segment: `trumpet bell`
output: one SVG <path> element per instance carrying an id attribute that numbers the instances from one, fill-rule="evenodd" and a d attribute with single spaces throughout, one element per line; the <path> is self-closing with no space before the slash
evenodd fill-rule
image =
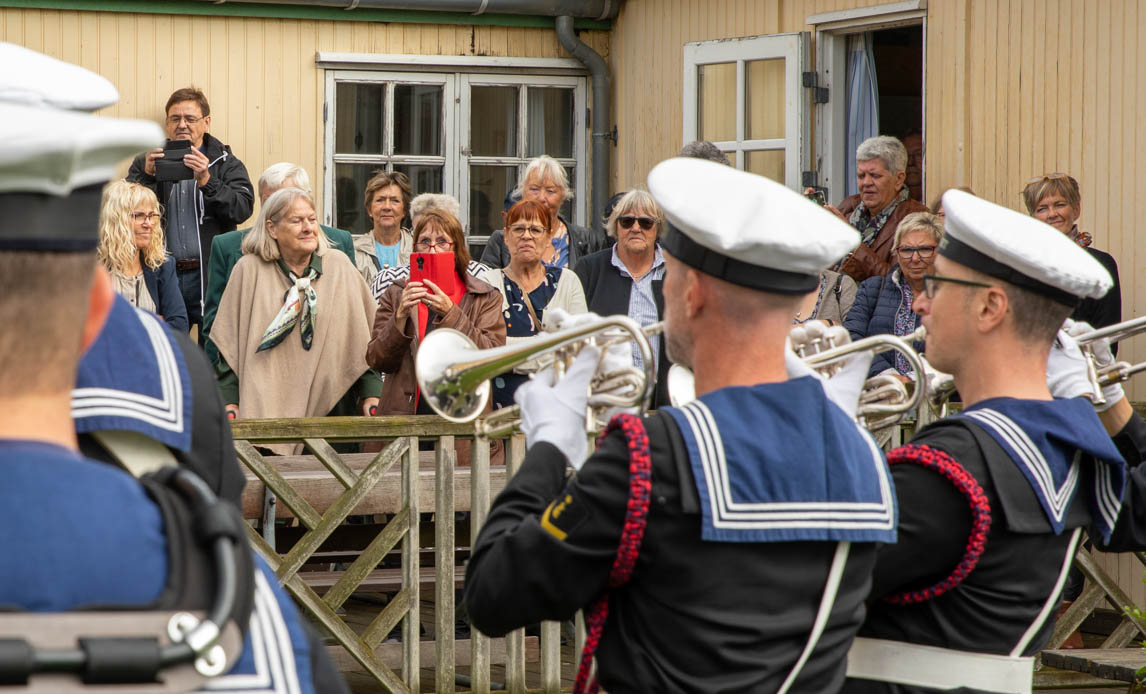
<path id="1" fill-rule="evenodd" d="M 454 374 L 459 367 L 459 356 L 478 352 L 473 341 L 461 332 L 445 328 L 438 328 L 427 335 L 420 346 L 415 366 L 415 376 L 421 390 L 421 395 L 433 410 L 450 422 L 470 422 L 485 409 L 490 397 L 491 388 L 489 379 L 471 387 L 468 383 L 455 377 Z"/>

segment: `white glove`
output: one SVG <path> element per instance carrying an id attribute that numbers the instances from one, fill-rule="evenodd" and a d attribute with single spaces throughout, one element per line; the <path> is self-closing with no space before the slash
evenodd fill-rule
<path id="1" fill-rule="evenodd" d="M 1048 359 L 1048 387 L 1055 397 L 1076 397 L 1080 394 L 1092 398 L 1094 385 L 1090 380 L 1086 359 L 1073 337 L 1091 332 L 1095 329 L 1086 322 L 1077 322 L 1067 319 L 1059 332 Z M 1096 367 L 1100 369 L 1114 364 L 1115 360 L 1111 351 L 1109 340 L 1103 339 L 1090 342 L 1090 348 L 1093 352 Z M 1101 390 L 1105 403 L 1095 406 L 1096 411 L 1102 412 L 1112 407 L 1126 396 L 1120 383 L 1116 382 L 1105 386 Z M 1079 378 L 1083 379 L 1086 388 L 1079 382 Z"/>
<path id="2" fill-rule="evenodd" d="M 571 328 L 580 325 L 599 322 L 602 318 L 596 313 L 589 313 L 571 314 L 562 309 L 556 308 L 547 311 L 542 321 L 546 331 L 553 331 Z M 609 346 L 605 351 L 604 357 L 600 360 L 597 372 L 602 375 L 633 367 L 632 348 L 630 342 L 619 342 Z M 636 407 L 628 408 L 613 407 L 604 412 L 604 421 L 609 421 L 613 415 L 624 412 L 629 413 L 634 413 L 638 411 Z M 600 404 L 590 397 L 589 404 L 594 405 Z"/>
<path id="3" fill-rule="evenodd" d="M 852 418 L 856 416 L 860 395 L 866 382 L 873 354 L 869 351 L 855 354 L 845 360 L 836 363 L 840 369 L 828 379 L 824 377 L 809 366 L 794 352 L 790 343 L 785 351 L 785 364 L 789 378 L 797 378 L 810 375 L 820 381 L 826 396 Z M 850 340 L 844 340 L 836 345 L 845 343 Z"/>
<path id="4" fill-rule="evenodd" d="M 563 309 L 558 308 L 546 309 L 542 324 L 542 329 L 547 332 L 552 332 L 573 327 L 587 323 L 595 322 L 600 320 L 600 315 L 591 312 L 585 313 L 571 314 Z"/>
<path id="5" fill-rule="evenodd" d="M 538 372 L 533 379 L 519 387 L 515 394 L 515 400 L 521 409 L 521 427 L 529 446 L 545 440 L 565 453 L 568 463 L 578 471 L 588 455 L 588 447 L 585 417 L 590 386 L 600 357 L 600 349 L 587 345 L 579 353 L 560 380 L 554 383 L 554 373 L 551 367 Z"/>

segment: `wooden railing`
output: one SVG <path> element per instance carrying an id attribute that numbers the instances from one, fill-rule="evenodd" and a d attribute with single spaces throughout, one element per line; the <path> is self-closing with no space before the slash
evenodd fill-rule
<path id="1" fill-rule="evenodd" d="M 515 693 L 562 691 L 560 624 L 552 622 L 541 623 L 539 637 L 527 640 L 523 629 L 493 641 L 473 629 L 466 653 L 459 653 L 455 641 L 455 589 L 461 577 L 456 561 L 455 512 L 469 511 L 471 547 L 488 513 L 492 497 L 521 464 L 526 449 L 521 437 L 505 439 L 506 466 L 491 468 L 489 440 L 474 441 L 472 425 L 450 423 L 436 417 L 416 417 L 241 420 L 232 423 L 237 454 L 250 474 L 243 504 L 246 519 L 261 522 L 261 530 L 248 523 L 250 539 L 300 605 L 329 633 L 357 665 L 390 692 L 418 692 L 422 689 L 420 621 L 421 586 L 424 576 L 420 566 L 419 519 L 424 514 L 433 513 L 434 692 L 455 692 L 458 659 L 469 662 L 469 690 L 475 692 L 491 692 L 491 664 L 497 654 L 504 663 L 504 690 Z M 388 514 L 389 521 L 321 596 L 301 571 L 349 515 Z M 363 631 L 355 631 L 338 612 L 346 600 L 374 574 L 376 566 L 401 543 L 401 586 Z M 286 553 L 277 552 L 274 534 L 275 518 L 293 516 L 305 531 Z M 401 622 L 402 650 L 400 673 L 384 658 L 382 641 Z M 338 443 L 384 440 L 386 447 L 376 455 L 340 454 L 334 450 Z M 276 457 L 262 455 L 257 446 L 267 443 L 299 443 L 306 450 L 306 456 Z M 454 444 L 461 439 L 471 440 L 469 467 L 458 467 Z M 527 688 L 527 653 L 536 653 L 537 678 Z M 432 462 L 419 453 L 419 442 L 433 441 Z M 578 649 L 584 634 L 579 627 L 573 643 Z"/>

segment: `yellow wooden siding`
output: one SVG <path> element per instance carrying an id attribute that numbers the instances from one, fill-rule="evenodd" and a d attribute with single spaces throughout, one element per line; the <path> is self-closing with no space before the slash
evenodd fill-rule
<path id="1" fill-rule="evenodd" d="M 120 89 L 120 103 L 103 111 L 106 115 L 161 120 L 166 99 L 174 89 L 193 84 L 204 90 L 211 105 L 212 134 L 228 145 L 246 165 L 254 181 L 266 166 L 279 161 L 293 161 L 307 168 L 317 195 L 322 195 L 324 74 L 314 65 L 317 51 L 477 56 L 570 57 L 561 47 L 553 30 L 536 28 L 349 22 L 10 9 L 0 7 L 0 38 L 84 66 L 110 79 Z M 582 31 L 581 39 L 607 58 L 609 37 L 604 31 Z"/>

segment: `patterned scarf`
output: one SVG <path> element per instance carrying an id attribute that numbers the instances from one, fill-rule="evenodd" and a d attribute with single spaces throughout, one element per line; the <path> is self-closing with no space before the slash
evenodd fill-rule
<path id="1" fill-rule="evenodd" d="M 889 205 L 874 217 L 870 216 L 866 208 L 861 202 L 850 215 L 849 223 L 859 231 L 864 244 L 870 246 L 884 225 L 899 203 L 909 199 L 909 190 L 905 185 Z"/>
<path id="2" fill-rule="evenodd" d="M 294 282 L 284 295 L 283 305 L 266 330 L 256 351 L 259 352 L 270 349 L 282 342 L 293 329 L 296 323 L 301 323 L 300 333 L 303 349 L 310 350 L 313 341 L 317 304 L 317 296 L 311 284 L 320 275 L 314 267 L 310 267 L 305 277 L 298 277 L 292 270 L 286 269 L 289 279 Z"/>
<path id="3" fill-rule="evenodd" d="M 1068 235 L 1069 238 L 1081 247 L 1086 248 L 1091 246 L 1093 239 L 1091 234 L 1079 230 L 1078 226 L 1074 225 Z"/>
<path id="4" fill-rule="evenodd" d="M 894 335 L 902 337 L 910 334 L 918 328 L 919 316 L 912 309 L 914 297 L 913 291 L 901 271 L 897 269 L 895 278 L 901 290 L 902 299 L 896 313 L 894 324 Z M 894 363 L 897 372 L 908 377 L 913 373 L 913 369 L 905 356 L 896 350 Z"/>

